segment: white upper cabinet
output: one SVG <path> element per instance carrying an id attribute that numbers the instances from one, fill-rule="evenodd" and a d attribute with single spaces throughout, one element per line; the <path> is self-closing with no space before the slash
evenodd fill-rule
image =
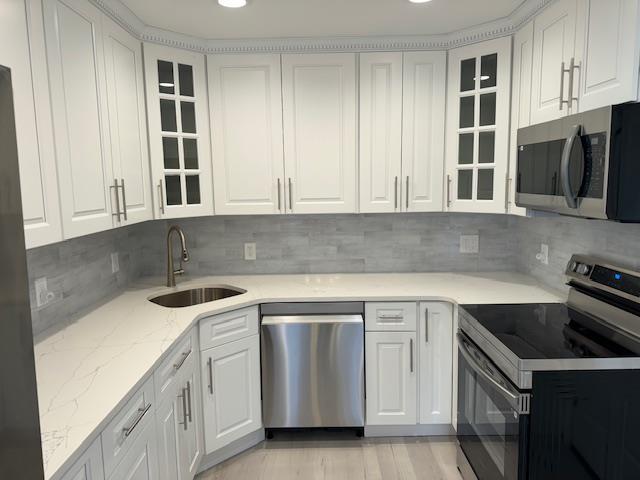
<path id="1" fill-rule="evenodd" d="M 509 150 L 509 123 L 511 80 L 511 37 L 506 37 L 456 49 L 449 51 L 449 84 L 447 124 L 446 183 L 446 203 L 450 211 L 505 213 L 505 196 Z"/>
<path id="2" fill-rule="evenodd" d="M 421 302 L 419 307 L 418 341 L 419 349 L 419 380 L 420 414 L 419 423 L 424 424 L 452 424 L 453 342 L 453 307 L 451 303 L 437 302 Z"/>
<path id="3" fill-rule="evenodd" d="M 356 56 L 352 53 L 332 53 L 328 54 L 288 54 L 282 56 L 284 139 L 286 180 L 285 185 L 287 210 L 296 213 L 348 213 L 357 211 L 356 104 Z"/>
<path id="4" fill-rule="evenodd" d="M 207 59 L 213 156 L 213 175 L 216 214 L 259 214 L 284 213 L 284 173 L 280 55 L 209 55 Z"/>
<path id="5" fill-rule="evenodd" d="M 558 0 L 550 5 L 534 19 L 533 73 L 531 87 L 531 123 L 534 124 L 555 119 L 570 113 L 575 104 L 568 97 L 576 98 L 578 92 L 574 90 L 571 79 L 578 67 L 578 61 L 575 57 L 578 8 L 578 0 Z"/>
<path id="6" fill-rule="evenodd" d="M 115 216 L 116 225 L 127 224 L 152 219 L 153 211 L 149 175 L 149 163 L 144 96 L 142 49 L 141 42 L 130 35 L 112 21 L 104 17 L 103 26 L 109 120 L 114 182 L 114 193 L 117 197 Z"/>
<path id="7" fill-rule="evenodd" d="M 514 35 L 513 46 L 513 69 L 511 102 L 511 134 L 509 168 L 506 195 L 506 201 L 507 213 L 519 215 L 526 215 L 526 209 L 515 206 L 515 195 L 517 183 L 517 132 L 519 128 L 529 126 L 531 122 L 530 114 L 531 98 L 531 86 L 533 54 L 533 22 L 530 22 Z"/>
<path id="8" fill-rule="evenodd" d="M 20 0 L 5 0 L 3 4 L 0 19 L 0 62 L 11 69 L 16 129 L 26 246 L 30 248 L 62 240 L 52 124 L 50 118 L 48 79 L 45 51 L 44 33 L 41 20 L 42 16 L 41 3 L 36 1 L 28 1 Z"/>
<path id="9" fill-rule="evenodd" d="M 361 53 L 360 58 L 360 148 L 360 212 L 392 212 L 401 210 L 400 194 L 402 149 L 402 84 L 403 54 L 399 52 Z"/>
<path id="10" fill-rule="evenodd" d="M 108 123 L 101 12 L 86 0 L 52 0 L 44 2 L 44 19 L 50 80 L 51 100 L 54 126 L 62 220 L 65 238 L 82 235 L 112 228 L 112 202 L 116 202 L 111 187 L 112 173 Z"/>
<path id="11" fill-rule="evenodd" d="M 403 86 L 402 155 L 402 199 L 401 203 L 403 211 L 427 212 L 432 211 L 442 211 L 443 205 L 444 146 L 445 132 L 446 62 L 446 52 L 406 52 L 404 56 Z"/>
<path id="12" fill-rule="evenodd" d="M 211 163 L 205 63 L 205 56 L 198 53 L 145 43 L 144 50 L 148 126 L 155 213 L 157 217 L 171 218 L 213 214 L 213 188 L 211 176 Z"/>
<path id="13" fill-rule="evenodd" d="M 638 100 L 638 77 L 640 61 L 640 29 L 638 0 L 587 0 L 586 15 L 579 20 L 586 22 L 580 79 L 579 110 L 584 111 L 612 104 Z"/>

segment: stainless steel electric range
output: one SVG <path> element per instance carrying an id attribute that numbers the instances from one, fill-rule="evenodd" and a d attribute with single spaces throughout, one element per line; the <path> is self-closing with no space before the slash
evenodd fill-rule
<path id="1" fill-rule="evenodd" d="M 459 310 L 458 355 L 458 467 L 465 479 L 494 480 L 640 479 L 640 283 L 640 273 L 618 267 L 591 257 L 574 255 L 566 268 L 570 289 L 567 304 L 532 304 L 462 305 Z"/>

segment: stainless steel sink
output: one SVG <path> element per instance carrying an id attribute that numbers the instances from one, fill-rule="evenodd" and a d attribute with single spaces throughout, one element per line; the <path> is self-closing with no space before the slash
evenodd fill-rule
<path id="1" fill-rule="evenodd" d="M 149 301 L 162 306 L 174 308 L 190 306 L 214 301 L 246 293 L 246 290 L 228 286 L 216 286 L 214 287 L 208 287 L 196 288 L 168 293 L 151 298 Z"/>

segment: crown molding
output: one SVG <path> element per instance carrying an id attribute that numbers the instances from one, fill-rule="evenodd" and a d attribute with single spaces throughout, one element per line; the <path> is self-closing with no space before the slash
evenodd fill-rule
<path id="1" fill-rule="evenodd" d="M 478 42 L 511 35 L 543 9 L 555 0 L 526 0 L 508 16 L 459 31 L 436 35 L 344 37 L 314 37 L 247 39 L 207 39 L 181 34 L 147 25 L 119 0 L 91 0 L 100 10 L 141 41 L 209 54 L 252 53 L 293 53 L 316 52 L 374 51 L 446 50 Z"/>

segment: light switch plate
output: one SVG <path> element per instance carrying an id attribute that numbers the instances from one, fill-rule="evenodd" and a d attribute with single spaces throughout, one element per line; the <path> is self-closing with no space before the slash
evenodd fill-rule
<path id="1" fill-rule="evenodd" d="M 119 270 L 119 257 L 117 252 L 113 252 L 112 254 L 111 252 L 111 257 L 112 273 L 116 274 Z"/>
<path id="2" fill-rule="evenodd" d="M 245 243 L 244 246 L 244 259 L 247 260 L 256 260 L 256 244 L 254 243 Z"/>
<path id="3" fill-rule="evenodd" d="M 35 280 L 34 284 L 35 290 L 35 298 L 37 307 L 42 307 L 46 305 L 53 300 L 54 296 L 55 296 L 53 292 L 49 292 L 47 284 L 47 277 L 42 277 Z"/>
<path id="4" fill-rule="evenodd" d="M 544 244 L 541 244 L 540 252 L 536 254 L 536 259 L 542 263 L 542 264 L 547 265 L 549 264 L 549 249 L 548 245 L 543 243 Z"/>
<path id="5" fill-rule="evenodd" d="M 460 253 L 479 253 L 479 235 L 460 235 Z"/>

